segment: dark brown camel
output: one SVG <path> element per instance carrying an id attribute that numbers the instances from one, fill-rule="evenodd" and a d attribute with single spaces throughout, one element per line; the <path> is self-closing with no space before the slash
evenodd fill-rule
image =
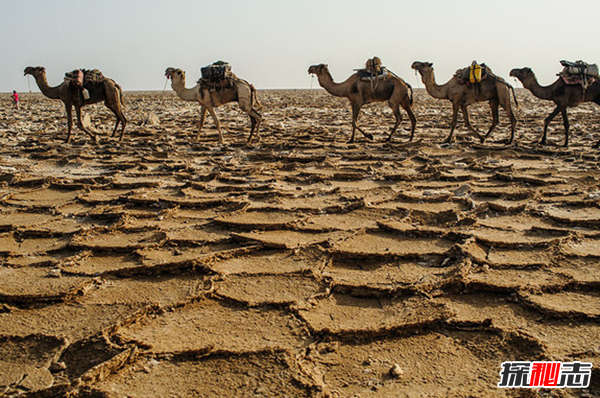
<path id="1" fill-rule="evenodd" d="M 82 122 L 81 113 L 81 108 L 87 105 L 102 102 L 113 112 L 117 119 L 111 137 L 115 135 L 120 122 L 122 126 L 119 141 L 123 139 L 125 129 L 127 121 L 122 111 L 123 100 L 121 87 L 113 80 L 109 78 L 105 78 L 99 82 L 92 82 L 86 83 L 86 88 L 89 93 L 89 99 L 84 99 L 79 88 L 75 87 L 67 81 L 63 81 L 60 85 L 54 87 L 50 87 L 47 82 L 45 67 L 27 67 L 24 72 L 25 76 L 29 74 L 34 77 L 39 88 L 46 97 L 53 99 L 60 99 L 64 104 L 66 109 L 68 122 L 68 133 L 66 143 L 70 142 L 73 121 L 72 118 L 72 107 L 75 107 L 77 119 L 77 126 L 86 133 L 98 144 L 98 137 L 87 129 L 86 129 Z"/>
<path id="2" fill-rule="evenodd" d="M 387 102 L 395 117 L 395 123 L 387 139 L 389 142 L 401 122 L 402 118 L 399 108 L 401 106 L 407 113 L 412 125 L 409 142 L 413 140 L 416 123 L 416 119 L 411 108 L 413 100 L 412 97 L 412 88 L 401 79 L 395 76 L 391 75 L 386 79 L 381 80 L 376 84 L 366 81 L 361 81 L 357 73 L 351 75 L 348 79 L 341 83 L 335 83 L 328 69 L 328 66 L 324 64 L 310 66 L 308 73 L 317 75 L 319 85 L 334 96 L 349 98 L 352 109 L 352 134 L 349 142 L 354 142 L 356 129 L 358 130 L 366 137 L 372 141 L 373 135 L 362 130 L 357 123 L 360 110 L 363 105 L 375 102 Z"/>
<path id="3" fill-rule="evenodd" d="M 446 84 L 438 85 L 435 80 L 433 64 L 429 62 L 420 62 L 416 61 L 410 66 L 419 72 L 425 85 L 427 91 L 432 97 L 440 99 L 447 99 L 451 101 L 453 108 L 453 114 L 450 134 L 444 142 L 449 143 L 452 141 L 453 135 L 457 122 L 458 111 L 461 110 L 463 115 L 465 126 L 479 138 L 483 142 L 489 137 L 499 121 L 498 107 L 500 106 L 506 111 L 511 123 L 511 133 L 508 143 L 512 143 L 514 137 L 517 120 L 512 110 L 510 99 L 510 91 L 512 87 L 500 78 L 495 76 L 491 76 L 481 81 L 478 88 L 461 83 L 455 75 Z M 468 110 L 468 106 L 476 102 L 484 102 L 488 102 L 492 112 L 492 124 L 486 135 L 482 137 L 472 126 L 469 119 Z"/>
<path id="4" fill-rule="evenodd" d="M 584 91 L 582 85 L 567 85 L 560 76 L 553 84 L 546 86 L 541 86 L 531 68 L 526 67 L 511 70 L 510 75 L 520 80 L 524 87 L 530 91 L 534 96 L 541 99 L 553 101 L 556 105 L 555 109 L 545 120 L 543 134 L 540 143 L 546 145 L 548 127 L 551 121 L 560 113 L 562 117 L 565 130 L 565 139 L 564 146 L 567 147 L 569 143 L 569 124 L 567 110 L 570 107 L 575 107 L 584 102 L 594 102 L 600 105 L 600 82 L 595 81 Z M 600 140 L 593 147 L 600 148 Z"/>

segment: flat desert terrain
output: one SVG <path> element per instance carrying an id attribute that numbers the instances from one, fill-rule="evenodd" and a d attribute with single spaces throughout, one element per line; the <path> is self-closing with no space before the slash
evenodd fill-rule
<path id="1" fill-rule="evenodd" d="M 384 103 L 365 106 L 359 123 L 376 138 L 370 142 L 357 132 L 357 142 L 350 145 L 350 106 L 322 90 L 259 90 L 263 117 L 262 142 L 248 147 L 249 118 L 233 104 L 218 109 L 226 141 L 222 146 L 210 117 L 197 141 L 198 105 L 178 99 L 173 92 L 124 93 L 129 125 L 122 143 L 110 137 L 115 119 L 102 104 L 85 108 L 101 138 L 97 146 L 79 129 L 70 144 L 65 144 L 66 118 L 62 103 L 24 92 L 20 112 L 11 111 L 8 93 L 0 98 L 0 395 L 10 397 L 316 397 L 600 397 L 600 152 L 590 147 L 600 139 L 600 109 L 594 104 L 570 109 L 571 147 L 563 149 L 564 131 L 560 117 L 551 124 L 548 146 L 535 145 L 553 105 L 536 99 L 525 90 L 516 90 L 519 103 L 516 145 L 505 146 L 510 127 L 504 111 L 490 141 L 481 145 L 461 124 L 453 145 L 440 145 L 450 131 L 451 103 L 437 100 L 417 88 L 413 110 L 418 120 L 414 143 L 406 143 L 409 125 L 407 115 L 391 143 L 385 141 L 394 118 Z M 498 389 L 502 361 L 585 361 L 594 363 L 589 389 Z M 487 103 L 470 107 L 472 124 L 484 132 L 492 121 Z"/>

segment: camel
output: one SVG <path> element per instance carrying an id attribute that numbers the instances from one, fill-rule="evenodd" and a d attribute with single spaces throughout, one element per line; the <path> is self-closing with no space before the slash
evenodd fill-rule
<path id="1" fill-rule="evenodd" d="M 360 110 L 363 105 L 375 102 L 387 102 L 395 117 L 395 123 L 386 141 L 390 141 L 401 122 L 402 118 L 399 108 L 401 106 L 407 113 L 412 125 L 409 142 L 413 140 L 416 124 L 416 119 L 411 109 L 413 100 L 412 95 L 412 88 L 405 82 L 397 76 L 390 74 L 388 78 L 379 81 L 375 83 L 368 81 L 364 81 L 359 78 L 358 73 L 353 74 L 343 82 L 339 83 L 334 82 L 326 64 L 313 65 L 308 68 L 308 74 L 316 74 L 320 86 L 334 96 L 348 98 L 351 104 L 352 112 L 352 134 L 349 143 L 354 143 L 356 130 L 360 131 L 368 140 L 373 140 L 373 135 L 362 130 L 358 125 L 358 119 Z"/>
<path id="2" fill-rule="evenodd" d="M 77 119 L 77 126 L 91 137 L 98 144 L 98 137 L 83 126 L 81 114 L 81 108 L 84 106 L 104 101 L 105 106 L 112 111 L 116 118 L 116 123 L 112 133 L 111 137 L 115 135 L 119 124 L 122 126 L 119 141 L 123 139 L 125 129 L 127 121 L 122 111 L 123 101 L 123 97 L 121 88 L 113 79 L 107 78 L 100 82 L 90 82 L 86 84 L 89 94 L 89 99 L 84 99 L 81 94 L 80 89 L 75 87 L 67 81 L 63 81 L 60 85 L 54 87 L 50 87 L 47 82 L 45 67 L 27 67 L 24 71 L 25 75 L 32 75 L 42 93 L 47 97 L 51 99 L 60 99 L 66 107 L 68 132 L 66 142 L 70 143 L 73 122 L 72 117 L 72 107 L 75 107 Z"/>
<path id="3" fill-rule="evenodd" d="M 543 133 L 540 144 L 546 144 L 548 127 L 553 118 L 561 113 L 565 130 L 565 139 L 564 146 L 567 147 L 569 143 L 569 123 L 567 113 L 568 107 L 575 107 L 584 102 L 594 102 L 600 105 L 600 82 L 595 81 L 584 91 L 582 85 L 567 85 L 560 76 L 553 84 L 546 86 L 541 86 L 531 68 L 511 69 L 510 76 L 515 77 L 536 97 L 541 99 L 553 101 L 556 105 L 555 109 L 545 120 Z M 600 148 L 600 141 L 592 147 L 596 148 Z"/>
<path id="4" fill-rule="evenodd" d="M 165 72 L 167 79 L 171 79 L 171 87 L 183 101 L 197 101 L 200 105 L 200 121 L 196 140 L 198 139 L 204 124 L 206 111 L 209 112 L 218 130 L 220 144 L 224 143 L 223 136 L 219 120 L 214 109 L 219 106 L 234 101 L 238 102 L 240 109 L 249 115 L 251 122 L 251 130 L 248 142 L 250 144 L 256 130 L 258 141 L 260 141 L 260 136 L 259 129 L 262 118 L 261 114 L 257 112 L 254 106 L 255 102 L 259 108 L 261 106 L 256 97 L 256 91 L 252 85 L 246 81 L 235 77 L 232 79 L 234 83 L 232 87 L 213 89 L 200 83 L 189 89 L 185 87 L 185 72 L 179 68 L 168 67 Z"/>
<path id="5" fill-rule="evenodd" d="M 450 134 L 445 141 L 446 144 L 452 142 L 454 132 L 457 122 L 458 110 L 462 110 L 465 126 L 480 139 L 482 143 L 489 137 L 499 121 L 498 108 L 499 104 L 506 111 L 511 123 L 511 133 L 508 144 L 513 142 L 517 120 L 512 110 L 510 99 L 510 90 L 512 90 L 515 103 L 517 102 L 514 91 L 510 85 L 500 78 L 493 75 L 489 75 L 479 83 L 479 87 L 472 86 L 460 83 L 457 77 L 453 76 L 446 84 L 438 85 L 435 80 L 433 64 L 429 62 L 421 62 L 415 61 L 410 67 L 419 72 L 428 93 L 434 98 L 451 100 L 453 110 L 453 114 Z M 482 137 L 473 127 L 470 122 L 467 107 L 473 103 L 488 101 L 492 114 L 492 123 L 486 135 Z"/>

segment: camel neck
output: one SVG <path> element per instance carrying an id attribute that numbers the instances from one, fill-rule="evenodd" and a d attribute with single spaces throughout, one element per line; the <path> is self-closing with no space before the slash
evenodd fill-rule
<path id="1" fill-rule="evenodd" d="M 189 89 L 185 88 L 185 80 L 181 80 L 177 81 L 173 80 L 171 86 L 172 88 L 182 100 L 189 101 L 197 101 L 198 85 L 193 88 Z"/>
<path id="2" fill-rule="evenodd" d="M 328 72 L 321 73 L 317 75 L 318 81 L 320 86 L 324 88 L 329 94 L 339 97 L 347 97 L 347 86 L 342 83 L 335 83 L 330 73 Z"/>
<path id="3" fill-rule="evenodd" d="M 427 91 L 432 97 L 440 99 L 444 99 L 448 98 L 447 88 L 447 84 L 441 86 L 436 83 L 434 72 L 433 70 L 426 73 L 421 73 L 422 81 L 425 86 Z"/>
<path id="4" fill-rule="evenodd" d="M 53 87 L 49 87 L 45 74 L 44 74 L 34 76 L 39 89 L 45 96 L 51 99 L 60 99 L 59 90 L 61 85 Z"/>
<path id="5" fill-rule="evenodd" d="M 550 86 L 541 86 L 539 83 L 535 74 L 531 73 L 527 78 L 522 81 L 523 87 L 527 89 L 536 97 L 540 99 L 549 100 L 553 99 L 552 93 L 553 91 L 553 87 L 557 82 Z"/>

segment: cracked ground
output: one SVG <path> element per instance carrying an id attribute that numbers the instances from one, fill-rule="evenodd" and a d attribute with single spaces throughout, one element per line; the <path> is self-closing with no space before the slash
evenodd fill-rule
<path id="1" fill-rule="evenodd" d="M 414 108 L 418 121 L 415 143 L 407 143 L 407 116 L 391 142 L 386 142 L 393 114 L 381 103 L 364 107 L 360 122 L 376 138 L 372 142 L 357 134 L 358 142 L 348 145 L 350 118 L 349 104 L 320 90 L 260 91 L 264 119 L 261 143 L 248 146 L 249 120 L 235 105 L 218 108 L 227 141 L 221 145 L 211 119 L 196 141 L 197 105 L 180 101 L 171 93 L 128 93 L 125 97 L 129 123 L 123 143 L 109 138 L 114 118 L 101 105 L 86 108 L 101 139 L 97 147 L 79 130 L 71 144 L 64 144 L 66 126 L 62 104 L 35 94 L 24 94 L 19 114 L 3 107 L 0 118 L 0 396 L 14 397 L 598 397 L 600 389 L 600 152 L 589 147 L 600 138 L 598 107 L 587 105 L 571 110 L 572 146 L 561 148 L 564 136 L 560 119 L 551 124 L 548 146 L 538 146 L 543 120 L 553 107 L 520 90 L 516 145 L 502 144 L 510 132 L 505 113 L 490 140 L 482 145 L 461 126 L 452 145 L 439 145 L 449 132 L 450 106 L 417 89 Z M 500 363 L 513 360 L 589 361 L 594 364 L 590 388 L 581 390 L 498 390 Z M 487 105 L 471 106 L 472 121 L 484 131 L 492 120 Z"/>

